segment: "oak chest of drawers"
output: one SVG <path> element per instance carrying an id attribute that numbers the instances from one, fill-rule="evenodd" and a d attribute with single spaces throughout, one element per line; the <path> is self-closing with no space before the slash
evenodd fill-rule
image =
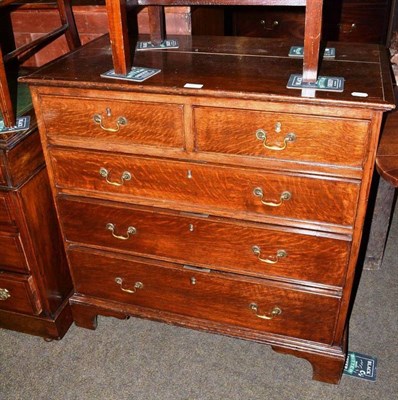
<path id="1" fill-rule="evenodd" d="M 0 327 L 15 330 L 48 338 L 61 338 L 72 324 L 72 317 L 68 299 L 72 290 L 72 284 L 59 230 L 36 122 L 32 112 L 31 129 L 25 132 L 0 133 L 0 305 Z"/>
<path id="2" fill-rule="evenodd" d="M 346 354 L 345 338 L 358 252 L 379 131 L 383 112 L 394 107 L 385 54 L 375 45 L 362 50 L 345 45 L 338 46 L 336 60 L 323 62 L 322 74 L 346 76 L 346 90 L 342 93 L 318 93 L 316 98 L 301 98 L 300 92 L 286 89 L 287 77 L 300 69 L 301 60 L 287 58 L 290 43 L 238 38 L 180 38 L 180 50 L 137 53 L 135 64 L 162 69 L 160 73 L 140 84 L 99 78 L 112 65 L 109 44 L 105 36 L 27 78 L 31 89 L 75 291 L 71 299 L 73 318 L 78 326 L 95 329 L 97 315 L 118 317 L 137 316 L 271 344 L 275 350 L 305 358 L 313 364 L 315 379 L 337 383 L 340 378 Z M 204 84 L 201 89 L 186 89 L 185 83 Z M 350 94 L 367 91 L 368 97 L 358 99 Z"/>

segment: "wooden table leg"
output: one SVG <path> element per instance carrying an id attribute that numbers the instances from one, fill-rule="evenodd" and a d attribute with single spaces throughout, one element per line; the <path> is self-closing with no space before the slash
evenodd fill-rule
<path id="1" fill-rule="evenodd" d="M 106 7 L 108 18 L 110 40 L 111 42 L 112 53 L 114 69 L 117 74 L 125 75 L 130 71 L 132 64 L 132 52 L 135 50 L 130 47 L 128 33 L 126 5 L 126 0 L 106 0 Z"/>
<path id="2" fill-rule="evenodd" d="M 3 61 L 3 55 L 0 47 L 0 108 L 5 126 L 10 127 L 15 125 L 15 115 L 10 95 L 6 73 L 5 68 Z"/>
<path id="3" fill-rule="evenodd" d="M 395 188 L 390 184 L 380 177 L 377 192 L 370 228 L 369 235 L 363 268 L 366 270 L 376 270 L 381 269 L 385 247 L 388 235 L 391 217 L 393 211 L 393 207 L 395 192 Z"/>
<path id="4" fill-rule="evenodd" d="M 316 82 L 318 76 L 320 49 L 322 26 L 322 18 L 323 0 L 307 0 L 305 19 L 304 57 L 303 66 L 303 83 Z M 315 97 L 315 90 L 311 89 L 302 89 L 302 96 L 311 97 Z"/>
<path id="5" fill-rule="evenodd" d="M 150 35 L 150 39 L 153 45 L 160 45 L 165 39 L 165 23 L 164 6 L 148 6 L 149 23 Z"/>

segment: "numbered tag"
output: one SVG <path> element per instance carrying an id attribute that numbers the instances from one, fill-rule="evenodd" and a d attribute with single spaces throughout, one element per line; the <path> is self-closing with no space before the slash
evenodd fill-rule
<path id="1" fill-rule="evenodd" d="M 162 49 L 177 49 L 179 48 L 179 44 L 177 40 L 173 39 L 166 39 L 158 45 L 154 45 L 152 42 L 148 41 L 138 41 L 136 46 L 136 50 L 139 51 L 151 50 Z"/>
<path id="2" fill-rule="evenodd" d="M 304 54 L 304 47 L 298 46 L 292 46 L 289 51 L 288 57 L 292 57 L 299 58 L 303 58 Z M 336 54 L 336 49 L 334 48 L 325 48 L 323 56 L 323 58 L 335 58 Z"/>
<path id="3" fill-rule="evenodd" d="M 342 92 L 344 91 L 344 77 L 330 77 L 322 76 L 318 77 L 318 79 L 315 83 L 311 83 L 303 82 L 302 75 L 292 74 L 289 79 L 287 84 L 287 88 L 292 89 L 312 89 L 321 91 Z"/>
<path id="4" fill-rule="evenodd" d="M 348 353 L 343 373 L 350 376 L 367 380 L 374 381 L 376 380 L 376 375 L 377 359 L 369 356 L 353 352 L 348 352 Z"/>
<path id="5" fill-rule="evenodd" d="M 0 120 L 0 134 L 12 133 L 13 132 L 25 131 L 29 129 L 30 127 L 30 116 L 24 116 L 22 117 L 18 117 L 16 120 L 16 125 L 15 125 L 11 127 L 5 127 L 4 122 L 1 118 Z"/>
<path id="6" fill-rule="evenodd" d="M 136 82 L 142 82 L 151 77 L 157 74 L 162 70 L 157 69 L 142 67 L 133 67 L 127 75 L 117 74 L 112 70 L 106 72 L 100 75 L 105 78 L 119 79 Z"/>

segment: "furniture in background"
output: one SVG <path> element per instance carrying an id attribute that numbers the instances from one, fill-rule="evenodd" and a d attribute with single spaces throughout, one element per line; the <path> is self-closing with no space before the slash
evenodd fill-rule
<path id="1" fill-rule="evenodd" d="M 109 32 L 114 70 L 116 74 L 127 75 L 132 68 L 136 51 L 137 35 L 132 36 L 129 28 L 128 5 L 135 9 L 141 6 L 148 6 L 150 43 L 157 46 L 165 42 L 166 32 L 164 13 L 164 6 L 183 5 L 207 5 L 206 0 L 136 0 L 132 1 L 120 0 L 106 0 Z M 301 69 L 292 72 L 298 74 L 301 70 L 302 95 L 308 97 L 315 97 L 315 90 L 309 85 L 317 83 L 318 77 L 319 60 L 321 47 L 322 19 L 323 0 L 249 0 L 213 0 L 211 5 L 230 5 L 289 6 L 305 6 L 305 31 L 303 49 L 303 60 Z"/>
<path id="2" fill-rule="evenodd" d="M 304 36 L 304 7 L 254 7 L 193 6 L 195 7 L 165 7 L 167 33 L 175 35 L 181 34 L 204 35 L 224 35 L 253 36 L 275 38 L 297 38 L 296 44 L 300 45 Z M 324 0 L 323 25 L 323 39 L 328 41 L 361 42 L 385 44 L 389 40 L 390 11 L 394 2 L 390 0 L 374 0 L 362 4 L 354 0 Z M 48 32 L 58 23 L 56 10 L 48 4 L 32 3 L 29 8 L 15 8 L 11 15 L 15 39 L 18 46 Z M 73 0 L 73 7 L 76 23 L 82 43 L 86 43 L 108 32 L 106 9 L 103 0 Z M 25 63 L 26 66 L 40 66 L 68 51 L 66 40 L 62 37 L 36 54 Z M 138 22 L 142 33 L 149 33 L 149 25 L 147 9 L 138 12 Z M 39 12 L 42 16 L 39 24 L 35 23 L 33 16 Z"/>
<path id="3" fill-rule="evenodd" d="M 12 11 L 11 18 L 16 43 L 19 45 L 38 37 L 46 33 L 52 29 L 58 24 L 58 16 L 55 9 L 48 4 L 42 4 L 34 3 L 28 8 L 17 8 Z M 104 1 L 88 0 L 90 1 L 75 0 L 73 3 L 73 10 L 79 35 L 82 43 L 86 43 L 104 34 L 108 33 L 108 27 L 107 16 Z M 165 14 L 168 34 L 185 35 L 191 33 L 191 16 L 189 7 L 166 7 Z M 60 37 L 59 39 L 31 57 L 24 65 L 28 67 L 35 67 L 40 66 L 68 52 L 68 48 L 67 43 L 64 37 Z M 141 33 L 149 33 L 149 27 L 148 14 L 146 9 L 142 9 L 138 14 L 137 18 Z M 35 23 L 35 17 L 39 12 L 41 16 L 41 24 Z"/>
<path id="4" fill-rule="evenodd" d="M 7 52 L 0 50 L 0 107 L 0 203 L 0 327 L 50 338 L 61 338 L 72 324 L 72 318 L 68 299 L 72 291 L 72 284 L 66 260 L 58 225 L 35 118 L 27 85 L 16 85 L 18 67 L 13 61 L 23 59 L 60 35 L 65 34 L 71 50 L 76 48 L 80 42 L 70 12 L 69 1 L 58 1 L 59 11 L 63 25 L 40 39 L 18 48 L 8 48 L 12 42 L 6 34 L 8 6 L 12 1 L 0 0 L 0 14 L 1 28 L 0 44 Z M 30 116 L 30 128 L 22 131 L 7 129 L 13 127 L 17 116 Z M 15 89 L 14 98 L 11 94 L 11 88 Z"/>
<path id="5" fill-rule="evenodd" d="M 323 25 L 323 40 L 328 41 L 361 42 L 386 44 L 390 22 L 390 12 L 393 1 L 389 0 L 324 0 Z M 225 7 L 225 23 L 227 32 L 233 35 L 275 38 L 291 38 L 302 39 L 304 35 L 304 7 L 271 7 L 267 9 L 262 7 Z"/>
<path id="6" fill-rule="evenodd" d="M 367 248 L 364 263 L 364 268 L 369 269 L 376 270 L 381 268 L 392 215 L 394 210 L 394 204 L 396 196 L 396 189 L 398 186 L 398 112 L 395 110 L 388 114 L 383 128 L 376 159 L 376 168 L 379 175 L 380 179 L 376 181 L 378 188 L 374 206 L 373 217 L 371 221 Z M 396 89 L 396 99 L 398 93 Z"/>
<path id="7" fill-rule="evenodd" d="M 269 344 L 274 350 L 304 358 L 313 365 L 315 380 L 338 383 L 345 363 L 347 331 L 359 249 L 383 112 L 394 107 L 388 60 L 382 48 L 376 45 L 355 45 L 336 43 L 336 59 L 322 62 L 321 74 L 346 77 L 346 87 L 343 93 L 318 92 L 316 98 L 301 97 L 299 91 L 286 89 L 286 77 L 302 65 L 302 61 L 287 56 L 292 42 L 240 37 L 180 37 L 180 49 L 136 52 L 137 65 L 161 69 L 159 73 L 140 83 L 101 78 L 101 74 L 112 68 L 109 39 L 104 36 L 24 79 L 31 87 L 35 109 L 40 122 L 40 133 L 75 291 L 70 301 L 74 320 L 78 326 L 95 329 L 98 315 L 124 318 L 135 316 Z M 353 92 L 366 92 L 369 97 L 354 97 Z"/>
<path id="8" fill-rule="evenodd" d="M 13 47 L 9 52 L 4 51 L 10 44 L 5 40 L 1 40 L 0 53 L 0 103 L 3 120 L 6 126 L 11 126 L 15 125 L 16 117 L 12 98 L 9 86 L 9 79 L 7 71 L 7 64 L 16 61 L 11 68 L 15 69 L 23 60 L 28 58 L 39 49 L 50 43 L 62 35 L 64 35 L 67 41 L 70 51 L 80 46 L 80 41 L 71 9 L 70 0 L 57 0 L 57 9 L 60 19 L 61 25 L 52 31 L 36 39 L 17 47 Z M 9 12 L 9 7 L 13 2 L 13 0 L 0 0 L 0 17 L 4 25 Z"/>

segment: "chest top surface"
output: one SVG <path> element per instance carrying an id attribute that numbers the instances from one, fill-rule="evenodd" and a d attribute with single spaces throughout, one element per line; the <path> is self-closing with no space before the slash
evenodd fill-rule
<path id="1" fill-rule="evenodd" d="M 316 98 L 301 97 L 301 91 L 286 88 L 290 74 L 299 74 L 302 67 L 302 59 L 288 57 L 290 47 L 297 44 L 290 41 L 258 38 L 228 37 L 178 36 L 179 48 L 175 49 L 136 52 L 134 66 L 156 68 L 162 71 L 141 83 L 104 78 L 99 76 L 112 68 L 112 58 L 109 39 L 106 35 L 40 69 L 22 80 L 32 85 L 68 87 L 91 89 L 219 98 L 228 98 L 341 106 L 372 108 L 386 110 L 394 108 L 394 98 L 392 88 L 389 62 L 385 48 L 377 45 L 355 45 L 347 43 L 329 43 L 328 47 L 336 47 L 336 58 L 321 60 L 320 76 L 336 76 L 345 78 L 345 90 L 341 93 L 317 91 Z M 200 89 L 184 87 L 187 83 L 203 85 Z M 356 97 L 352 93 L 365 93 L 367 97 Z"/>

